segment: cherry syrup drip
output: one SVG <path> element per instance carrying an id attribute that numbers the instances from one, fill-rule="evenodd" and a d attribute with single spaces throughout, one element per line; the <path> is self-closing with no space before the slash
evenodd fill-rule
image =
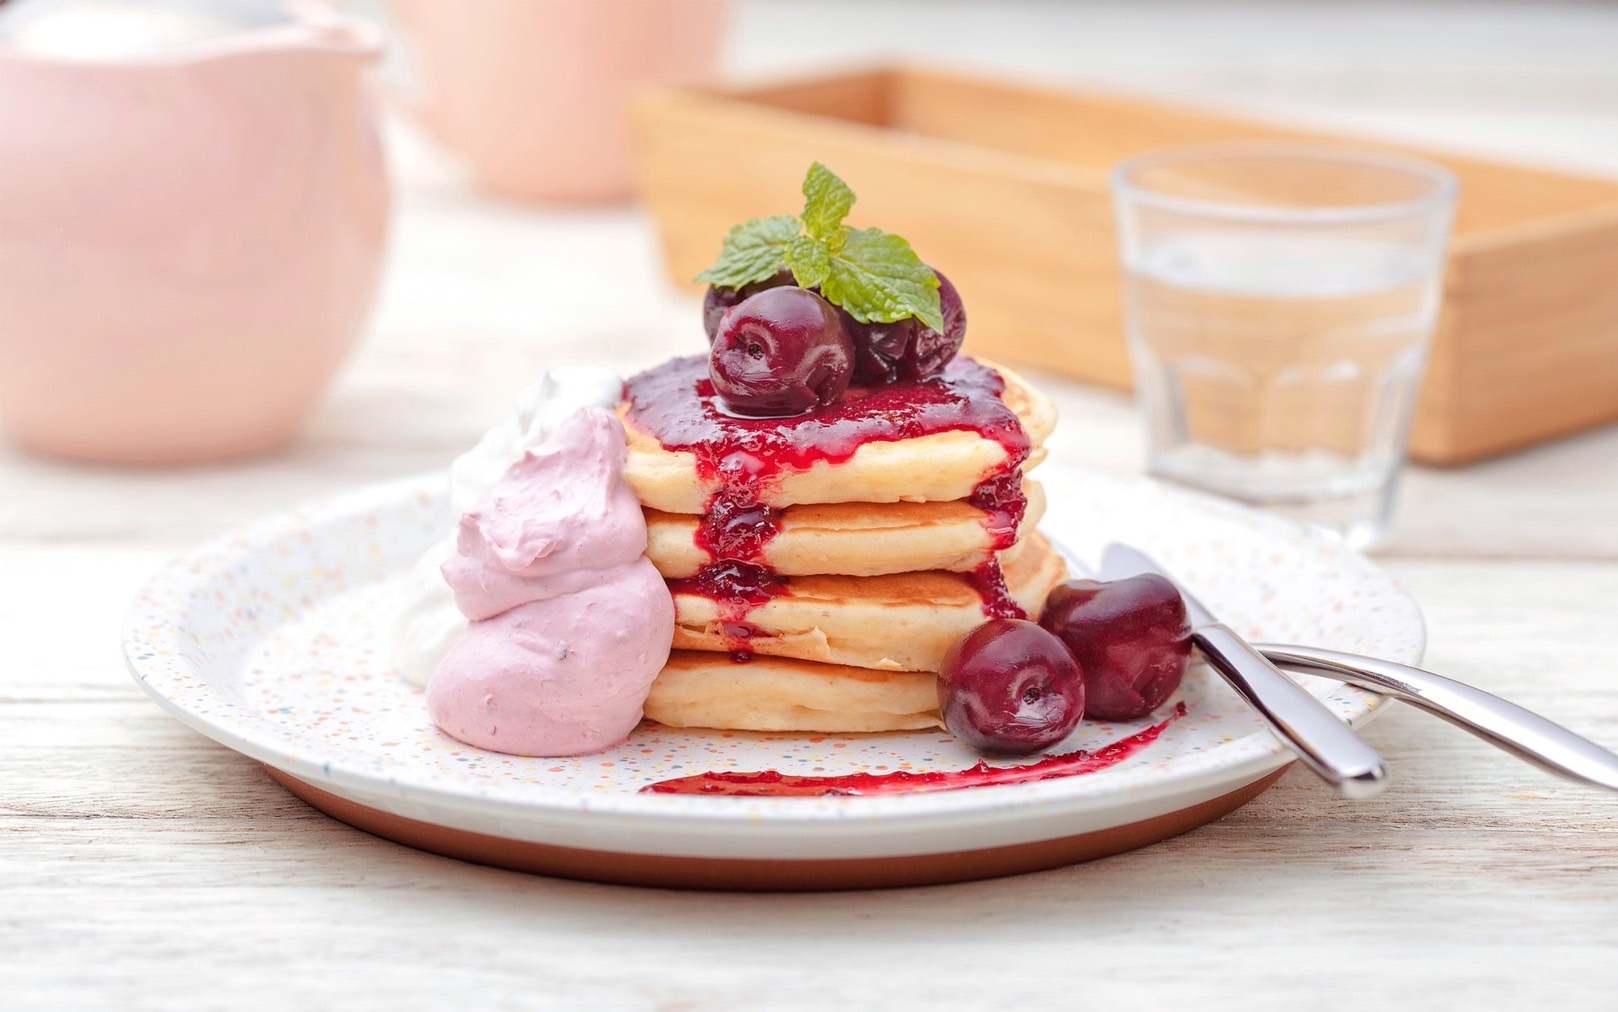
<path id="1" fill-rule="evenodd" d="M 733 486 L 726 483 L 709 501 L 696 536 L 696 542 L 714 561 L 759 562 L 762 558 L 765 545 L 779 532 L 779 511 L 759 503 L 756 488 Z"/>
<path id="2" fill-rule="evenodd" d="M 996 550 L 1013 545 L 1026 504 L 1020 488 L 1021 470 L 1031 445 L 1015 413 L 1000 400 L 1005 384 L 997 372 L 966 357 L 956 357 L 941 374 L 917 382 L 848 390 L 841 399 L 810 414 L 782 419 L 738 417 L 719 407 L 704 356 L 675 358 L 627 381 L 628 422 L 657 439 L 666 450 L 692 452 L 701 481 L 719 484 L 707 505 L 695 542 L 715 560 L 694 578 L 669 582 L 674 591 L 701 594 L 718 601 L 725 626 L 743 628 L 752 608 L 791 590 L 785 578 L 762 579 L 764 547 L 779 531 L 779 512 L 761 504 L 761 490 L 784 472 L 806 470 L 817 462 L 844 463 L 865 443 L 903 440 L 954 430 L 972 431 L 1001 444 L 1007 455 L 999 469 L 976 488 L 970 501 L 988 512 L 985 524 Z M 991 557 L 972 577 L 989 617 L 1023 617 L 1005 586 L 998 560 Z M 745 638 L 726 635 L 734 657 L 747 656 Z"/>
<path id="3" fill-rule="evenodd" d="M 1032 782 L 1093 773 L 1124 761 L 1154 743 L 1173 722 L 1187 714 L 1184 702 L 1177 704 L 1170 716 L 1156 725 L 1090 752 L 1083 750 L 1045 758 L 1029 765 L 993 768 L 984 761 L 964 770 L 917 773 L 902 771 L 884 774 L 857 773 L 838 776 L 808 776 L 784 774 L 774 770 L 755 772 L 711 772 L 659 781 L 642 788 L 640 793 L 751 797 L 768 796 L 812 797 L 833 796 L 867 796 L 929 792 Z"/>
<path id="4" fill-rule="evenodd" d="M 979 483 L 969 500 L 972 505 L 986 512 L 984 527 L 991 537 L 991 552 L 1003 551 L 1015 544 L 1027 506 L 1027 498 L 1022 489 L 1022 474 L 1019 468 L 996 475 Z M 1026 618 L 1026 612 L 1013 598 L 1005 581 L 1002 565 L 998 557 L 992 554 L 967 576 L 983 603 L 983 610 L 986 618 Z"/>
<path id="5" fill-rule="evenodd" d="M 1015 619 L 1026 619 L 1027 613 L 1013 597 L 1006 583 L 1001 561 L 993 555 L 965 576 L 980 598 L 985 616 L 990 619 L 1010 618 Z"/>
<path id="6" fill-rule="evenodd" d="M 715 601 L 720 611 L 721 633 L 733 660 L 744 663 L 753 659 L 748 640 L 758 631 L 747 619 L 753 609 L 773 598 L 787 592 L 787 580 L 776 575 L 762 560 L 765 545 L 779 532 L 779 511 L 759 503 L 757 483 L 726 480 L 708 502 L 695 538 L 696 544 L 713 559 L 692 578 L 670 582 L 671 591 L 698 594 Z"/>
<path id="7" fill-rule="evenodd" d="M 672 593 L 697 595 L 715 601 L 719 608 L 722 635 L 734 661 L 749 662 L 752 658 L 749 641 L 758 631 L 747 619 L 752 610 L 785 592 L 787 581 L 765 566 L 747 562 L 725 560 L 708 564 L 693 577 L 666 581 Z"/>
<path id="8" fill-rule="evenodd" d="M 1016 543 L 1028 502 L 1022 488 L 1022 475 L 1019 468 L 986 479 L 977 486 L 969 499 L 970 504 L 986 513 L 984 525 L 991 538 L 991 546 L 996 552 L 1008 549 Z"/>

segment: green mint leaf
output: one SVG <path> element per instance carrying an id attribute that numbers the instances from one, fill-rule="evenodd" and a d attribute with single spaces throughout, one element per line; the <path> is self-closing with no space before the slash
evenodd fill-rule
<path id="1" fill-rule="evenodd" d="M 843 308 L 859 322 L 894 322 L 913 315 L 939 333 L 944 330 L 937 276 L 916 254 L 904 238 L 873 228 L 848 231 L 842 248 L 830 258 L 829 273 L 820 288 L 824 297 Z"/>
<path id="2" fill-rule="evenodd" d="M 808 171 L 802 189 L 806 199 L 802 217 L 805 233 L 814 240 L 827 241 L 837 238 L 842 230 L 842 222 L 855 202 L 855 195 L 846 183 L 819 162 L 814 162 Z"/>
<path id="3" fill-rule="evenodd" d="M 801 220 L 787 214 L 755 219 L 733 228 L 724 240 L 718 261 L 694 279 L 720 287 L 737 288 L 767 279 L 786 268 L 802 288 L 817 288 L 827 300 L 841 307 L 861 323 L 892 322 L 914 317 L 935 330 L 944 330 L 937 275 L 923 263 L 903 237 L 875 229 L 850 229 L 842 224 L 857 199 L 852 190 L 823 164 L 813 162 L 801 187 L 806 201 Z"/>
<path id="4" fill-rule="evenodd" d="M 788 247 L 800 234 L 799 220 L 790 215 L 778 215 L 760 219 L 754 219 L 732 228 L 724 239 L 718 261 L 693 279 L 719 287 L 736 288 L 771 277 L 785 267 Z"/>
<path id="5" fill-rule="evenodd" d="M 797 236 L 787 248 L 786 265 L 791 270 L 798 285 L 806 289 L 818 287 L 825 282 L 831 270 L 831 255 L 825 244 L 807 236 Z"/>

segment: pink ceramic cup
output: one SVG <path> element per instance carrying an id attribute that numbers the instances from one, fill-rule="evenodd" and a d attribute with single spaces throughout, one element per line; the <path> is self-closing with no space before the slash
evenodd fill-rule
<path id="1" fill-rule="evenodd" d="M 0 418 L 12 437 L 31 448 L 76 459 L 129 463 L 189 462 L 243 455 L 276 447 L 291 438 L 360 335 L 374 297 L 388 230 L 390 191 L 363 72 L 381 51 L 378 36 L 360 23 L 334 19 L 251 30 L 148 57 L 79 62 L 0 49 Z"/>
<path id="2" fill-rule="evenodd" d="M 649 84 L 690 82 L 713 74 L 725 26 L 726 0 L 479 0 L 474 4 L 443 0 L 390 0 L 389 8 L 413 51 L 419 79 L 415 95 L 405 104 L 442 142 L 463 154 L 484 186 L 502 195 L 544 202 L 597 202 L 626 199 L 633 192 L 628 101 L 636 89 Z"/>

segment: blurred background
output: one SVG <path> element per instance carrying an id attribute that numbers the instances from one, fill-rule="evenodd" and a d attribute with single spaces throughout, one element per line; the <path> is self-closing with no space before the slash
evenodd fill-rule
<path id="1" fill-rule="evenodd" d="M 385 212 L 357 210 L 353 193 L 337 198 L 378 258 L 372 277 L 356 248 L 343 248 L 322 272 L 347 277 L 357 307 L 331 311 L 354 331 L 355 343 L 318 353 L 343 366 L 286 440 L 213 465 L 108 471 L 64 462 L 6 443 L 0 454 L 5 483 L 29 495 L 0 497 L 0 526 L 22 538 L 126 534 L 178 548 L 273 499 L 283 503 L 443 465 L 507 412 L 518 390 L 551 365 L 606 362 L 626 373 L 702 346 L 695 290 L 671 277 L 657 215 L 620 184 L 610 136 L 629 136 L 624 96 L 651 77 L 730 90 L 892 64 L 1095 96 L 1150 99 L 1171 108 L 1229 114 L 1278 125 L 1616 182 L 1618 171 L 1618 6 L 1602 3 L 1134 2 L 911 0 L 639 0 L 570 4 L 541 0 L 358 0 L 298 5 L 307 16 L 361 26 L 323 29 L 321 47 L 378 45 L 380 59 L 362 71 L 359 101 L 332 89 L 338 72 L 264 63 L 209 93 L 248 96 L 277 109 L 312 102 L 374 119 L 386 157 Z M 76 103 L 119 96 L 113 133 L 148 150 L 202 131 L 211 113 L 140 139 L 132 110 L 150 98 L 139 85 L 108 76 L 64 86 L 0 58 L 0 213 L 0 263 L 41 263 L 43 213 L 24 221 L 29 187 L 47 185 L 21 166 L 92 140 L 35 123 L 74 121 Z M 1065 411 L 1054 459 L 1128 473 L 1143 468 L 1143 436 L 1128 393 L 1111 383 L 1035 369 Z M 1508 512 L 1516 489 L 1550 474 L 1605 471 L 1613 443 L 1572 440 L 1472 468 L 1469 496 L 1485 490 Z M 715 179 L 788 127 L 817 137 L 813 123 L 754 120 L 737 113 L 759 139 L 647 156 L 643 145 L 638 180 Z M 1441 507 L 1452 486 L 1418 468 L 1409 481 L 1425 505 L 1395 532 L 1436 552 L 1461 540 Z M 1529 230 L 1618 220 L 1600 188 L 1558 202 L 1554 187 L 1522 217 Z M 67 21 L 32 43 L 94 63 L 82 22 Z M 863 201 L 855 222 L 874 225 L 893 178 L 847 175 Z M 194 1 L 183 15 L 244 24 L 269 4 Z M 329 151 L 339 143 L 303 122 L 279 150 Z M 22 384 L 19 352 L 0 343 L 0 399 Z M 274 203 L 271 190 L 238 195 L 278 222 L 310 212 Z M 1055 120 L 1014 141 L 1063 147 L 1065 124 Z M 1556 297 L 1591 305 L 1605 328 L 1611 297 L 1583 288 Z M 0 329 L 20 333 L 21 295 L 0 294 Z M 97 0 L 8 0 L 0 13 L 27 5 L 93 10 Z M 104 507 L 108 488 L 137 492 L 139 506 L 121 514 Z M 797 161 L 760 195 L 792 194 L 803 168 Z M 1536 499 L 1532 527 L 1552 546 L 1556 521 Z M 546 163 L 526 191 L 519 162 L 537 156 Z M 366 156 L 361 144 L 332 171 L 353 173 Z M 1610 399 L 1608 418 L 1618 413 L 1618 392 L 1603 386 L 1589 396 Z M 939 229 L 957 213 L 939 188 Z M 92 299 L 88 260 L 71 272 Z M 1075 243 L 1111 244 L 1108 235 L 1079 231 Z M 911 142 L 902 129 L 882 141 L 902 152 Z M 1090 294 L 1077 283 L 1072 300 L 1080 317 Z M 1612 249 L 1608 232 L 1587 240 L 1597 251 Z M 455 76 L 485 79 L 456 95 Z M 375 29 L 374 40 L 333 33 Z M 1122 341 L 1117 332 L 1074 339 Z M 50 256 L 75 255 L 51 240 Z"/>

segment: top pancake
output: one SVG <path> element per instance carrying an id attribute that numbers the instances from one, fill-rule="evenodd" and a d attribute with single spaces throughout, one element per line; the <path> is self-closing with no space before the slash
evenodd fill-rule
<path id="1" fill-rule="evenodd" d="M 804 504 L 922 502 L 967 499 L 980 482 L 1002 470 L 1009 454 L 998 440 L 966 427 L 916 436 L 861 443 L 846 460 L 816 460 L 803 469 L 788 468 L 759 482 L 759 502 L 777 508 Z M 639 423 L 629 405 L 619 408 L 629 436 L 625 478 L 645 506 L 668 513 L 702 514 L 720 485 L 718 476 L 702 473 L 695 451 L 667 448 Z M 1043 456 L 1041 445 L 1055 427 L 1055 406 L 1011 369 L 979 359 L 979 363 L 997 372 L 1005 384 L 999 399 L 1014 414 L 1031 446 L 1024 468 L 1033 467 Z"/>

